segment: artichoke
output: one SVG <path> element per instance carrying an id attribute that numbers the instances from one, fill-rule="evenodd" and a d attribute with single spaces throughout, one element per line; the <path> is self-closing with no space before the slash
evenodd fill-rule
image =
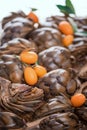
<path id="1" fill-rule="evenodd" d="M 61 33 L 56 29 L 48 27 L 43 27 L 39 28 L 34 31 L 29 35 L 29 39 L 31 39 L 35 42 L 38 49 L 38 52 L 41 52 L 43 50 L 50 48 L 50 47 L 59 45 L 62 46 L 61 41 L 62 40 Z"/>
<path id="2" fill-rule="evenodd" d="M 24 130 L 24 129 L 26 126 L 23 120 L 15 114 L 10 112 L 0 112 L 0 129 L 3 130 L 9 130 L 7 129 L 12 130 L 14 129 L 15 130 L 21 129 L 19 130 Z"/>
<path id="3" fill-rule="evenodd" d="M 9 16 L 7 17 L 2 20 L 2 28 L 3 30 L 1 38 L 1 44 L 3 44 L 15 38 L 25 38 L 29 32 L 30 33 L 34 28 L 34 22 L 31 20 L 26 18 L 28 17 L 22 12 L 14 13 L 14 12 Z"/>
<path id="4" fill-rule="evenodd" d="M 10 81 L 5 79 L 1 77 L 0 78 L 0 82 L 1 92 L 0 101 L 2 108 L 3 108 L 7 111 L 13 112 L 14 113 L 18 115 L 22 118 L 26 120 L 27 121 L 33 120 L 34 116 L 33 116 L 36 110 L 43 105 L 44 101 L 43 99 L 44 93 L 43 95 L 43 90 L 35 87 L 36 88 L 33 88 L 27 85 L 24 84 L 14 83 L 12 85 Z"/>
<path id="5" fill-rule="evenodd" d="M 45 130 L 79 130 L 78 125 L 78 118 L 75 114 L 68 112 L 66 113 L 58 113 L 51 115 L 48 117 L 44 119 L 40 122 L 40 126 L 41 130 L 47 129 Z"/>
<path id="6" fill-rule="evenodd" d="M 73 108 L 71 107 L 71 103 L 68 97 L 63 94 L 60 94 L 54 98 L 49 99 L 45 104 L 44 104 L 35 112 L 36 118 L 40 118 L 45 116 L 59 112 L 65 113 L 63 112 L 73 111 Z"/>
<path id="7" fill-rule="evenodd" d="M 20 54 L 24 49 L 28 49 L 29 47 L 30 50 L 33 49 L 36 51 L 37 51 L 37 48 L 34 42 L 32 41 L 27 40 L 22 38 L 16 38 L 12 40 L 7 42 L 0 46 L 0 56 L 4 54 Z"/>
<path id="8" fill-rule="evenodd" d="M 71 54 L 69 50 L 63 47 L 57 46 L 53 46 L 55 47 L 50 47 L 50 48 L 43 51 L 39 53 L 39 62 L 38 60 L 39 64 L 40 64 L 46 67 L 47 71 L 49 71 L 54 70 L 59 68 L 63 68 L 67 69 L 72 67 L 71 56 Z"/>
<path id="9" fill-rule="evenodd" d="M 53 97 L 59 95 L 57 94 L 62 93 L 66 95 L 73 95 L 77 89 L 79 85 L 77 81 L 77 77 L 75 80 L 75 75 L 72 75 L 73 72 L 70 72 L 66 70 L 62 69 L 57 69 L 52 71 L 51 71 L 45 75 L 41 78 L 39 80 L 37 84 L 38 87 L 44 90 L 45 98 L 46 100 Z"/>
<path id="10" fill-rule="evenodd" d="M 0 76 L 10 80 L 11 81 L 15 83 L 21 83 L 23 79 L 23 68 L 22 64 L 18 58 L 14 55 L 8 55 L 4 54 L 3 56 L 2 54 L 1 60 L 2 62 L 0 64 L 0 72 L 1 70 Z"/>

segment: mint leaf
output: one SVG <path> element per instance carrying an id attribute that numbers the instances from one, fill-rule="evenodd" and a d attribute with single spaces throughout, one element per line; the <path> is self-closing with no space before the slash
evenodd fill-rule
<path id="1" fill-rule="evenodd" d="M 67 15 L 72 14 L 73 14 L 73 12 L 71 8 L 67 6 L 57 5 L 56 5 L 60 10 L 61 12 Z"/>
<path id="2" fill-rule="evenodd" d="M 74 32 L 78 32 L 78 28 L 76 22 L 72 19 L 74 18 L 68 17 L 68 20 L 72 26 L 74 30 Z"/>
<path id="3" fill-rule="evenodd" d="M 73 6 L 73 5 L 70 0 L 66 0 L 66 6 L 67 6 L 71 9 L 73 14 L 75 14 L 75 10 Z"/>
<path id="4" fill-rule="evenodd" d="M 31 8 L 31 12 L 32 10 L 33 12 L 37 10 L 36 8 Z"/>
<path id="5" fill-rule="evenodd" d="M 68 15 L 68 13 L 66 7 L 61 5 L 55 5 L 61 10 L 59 11 L 65 14 Z"/>
<path id="6" fill-rule="evenodd" d="M 70 15 L 68 14 L 74 14 L 75 16 L 75 10 L 73 6 L 73 5 L 70 0 L 66 0 L 65 5 L 56 5 L 62 13 L 63 13 L 68 16 Z"/>
<path id="7" fill-rule="evenodd" d="M 75 34 L 79 36 L 87 37 L 87 32 L 83 31 L 84 32 L 76 32 Z"/>

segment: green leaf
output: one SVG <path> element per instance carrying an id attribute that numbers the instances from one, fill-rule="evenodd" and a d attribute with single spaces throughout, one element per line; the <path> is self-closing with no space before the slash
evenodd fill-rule
<path id="1" fill-rule="evenodd" d="M 70 8 L 72 10 L 73 14 L 75 14 L 75 10 L 73 5 L 70 0 L 66 0 L 66 6 Z"/>
<path id="2" fill-rule="evenodd" d="M 67 15 L 72 14 L 74 14 L 71 8 L 67 6 L 57 5 L 56 5 L 60 10 L 61 12 Z"/>
<path id="3" fill-rule="evenodd" d="M 31 8 L 31 12 L 32 10 L 33 12 L 37 10 L 36 8 Z"/>
<path id="4" fill-rule="evenodd" d="M 65 6 L 59 5 L 55 5 L 60 9 L 60 13 L 61 12 L 68 15 L 68 13 Z"/>
<path id="5" fill-rule="evenodd" d="M 76 32 L 75 34 L 79 36 L 87 37 L 87 32 L 83 31 L 84 32 Z"/>
<path id="6" fill-rule="evenodd" d="M 75 33 L 76 31 L 77 33 L 78 29 L 76 22 L 70 17 L 68 17 L 68 20 L 72 26 L 74 30 Z"/>

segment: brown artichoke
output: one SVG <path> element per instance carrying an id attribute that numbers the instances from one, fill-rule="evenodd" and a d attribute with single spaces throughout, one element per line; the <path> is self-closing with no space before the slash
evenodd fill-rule
<path id="1" fill-rule="evenodd" d="M 52 71 L 51 71 L 41 78 L 39 80 L 37 84 L 38 87 L 44 90 L 45 98 L 46 99 L 48 99 L 57 95 L 60 93 L 64 93 L 66 95 L 73 95 L 76 90 L 78 86 L 78 83 L 76 78 L 75 80 L 75 75 L 72 75 L 73 72 L 70 72 L 63 69 L 57 69 Z"/>
<path id="2" fill-rule="evenodd" d="M 2 28 L 4 28 L 4 25 L 9 22 L 13 19 L 19 17 L 21 17 L 26 18 L 26 14 L 22 11 L 20 10 L 17 12 L 10 12 L 12 13 L 8 16 L 3 18 L 2 21 Z"/>
<path id="3" fill-rule="evenodd" d="M 40 64 L 46 67 L 47 71 L 55 70 L 56 69 L 61 68 L 65 68 L 66 69 L 71 68 L 72 64 L 71 59 L 71 54 L 69 50 L 63 47 L 57 46 L 53 46 L 55 47 L 50 47 L 50 48 L 43 51 L 39 53 L 39 64 Z"/>
<path id="4" fill-rule="evenodd" d="M 56 16 L 47 17 L 45 20 L 45 22 L 41 24 L 41 26 L 50 27 L 52 27 L 58 29 L 58 24 L 62 21 L 64 21 L 68 19 L 64 16 L 60 16 L 56 15 Z"/>
<path id="5" fill-rule="evenodd" d="M 8 43 L 4 43 L 1 47 L 0 45 L 0 56 L 4 54 L 20 54 L 22 50 L 23 51 L 25 49 L 29 49 L 27 48 L 31 49 L 35 49 L 33 50 L 37 51 L 37 48 L 34 42 L 32 41 L 26 40 L 22 38 L 16 38 L 12 40 L 7 42 Z"/>
<path id="6" fill-rule="evenodd" d="M 22 64 L 18 58 L 14 55 L 8 55 L 4 54 L 6 55 L 2 55 L 0 65 L 0 73 L 1 71 L 0 76 L 10 80 L 11 82 L 16 83 L 21 83 L 23 80 L 23 69 Z"/>
<path id="7" fill-rule="evenodd" d="M 60 113 L 62 114 L 58 113 L 51 115 L 48 117 L 44 119 L 40 122 L 40 129 L 42 130 L 46 129 L 47 130 L 79 130 L 78 125 L 78 119 L 76 115 L 72 113 L 68 112 L 69 113 Z"/>
<path id="8" fill-rule="evenodd" d="M 54 113 L 60 112 L 65 113 L 63 112 L 73 111 L 73 109 L 71 107 L 71 103 L 69 99 L 70 98 L 66 98 L 68 97 L 63 94 L 60 94 L 54 98 L 49 99 L 45 104 L 42 105 L 44 106 L 42 106 L 35 112 L 36 118 L 40 118 Z"/>
<path id="9" fill-rule="evenodd" d="M 24 130 L 24 129 L 26 126 L 23 120 L 15 114 L 10 112 L 0 112 L 0 130 L 14 130 L 12 129 L 17 130 Z"/>
<path id="10" fill-rule="evenodd" d="M 3 31 L 1 39 L 1 44 L 5 43 L 15 38 L 25 38 L 27 34 L 31 32 L 34 28 L 34 22 L 31 20 L 26 18 L 26 16 L 23 12 L 20 12 L 16 13 L 12 13 L 12 15 L 7 17 L 2 20 L 2 25 Z"/>
<path id="11" fill-rule="evenodd" d="M 38 49 L 38 52 L 42 52 L 41 51 L 51 47 L 53 46 L 57 46 L 58 45 L 62 46 L 61 41 L 61 37 L 62 39 L 61 34 L 57 29 L 47 27 L 43 27 L 38 29 L 37 29 L 34 31 L 29 35 L 29 39 L 31 39 L 35 42 Z"/>
<path id="12" fill-rule="evenodd" d="M 79 72 L 78 76 L 82 79 L 87 81 L 87 64 L 86 64 L 84 65 L 83 65 Z"/>
<path id="13" fill-rule="evenodd" d="M 0 102 L 2 107 L 7 111 L 13 112 L 14 113 L 18 115 L 27 121 L 32 120 L 33 120 L 34 116 L 33 116 L 36 110 L 43 105 L 44 101 L 43 100 L 43 90 L 38 88 L 33 88 L 27 85 L 23 84 L 15 84 L 14 82 L 12 85 L 10 81 L 0 77 L 0 83 L 1 91 L 1 95 Z"/>
<path id="14" fill-rule="evenodd" d="M 74 44 L 69 46 L 69 48 L 71 52 L 71 54 L 75 57 L 76 61 L 77 62 L 75 62 L 73 67 L 77 69 L 78 72 L 84 64 L 85 65 L 87 62 L 87 44 L 83 42 L 81 42 L 79 43 L 74 45 Z"/>

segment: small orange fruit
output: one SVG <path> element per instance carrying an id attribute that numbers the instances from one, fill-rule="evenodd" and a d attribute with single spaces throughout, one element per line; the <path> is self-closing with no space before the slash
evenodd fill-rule
<path id="1" fill-rule="evenodd" d="M 84 95 L 80 93 L 76 94 L 71 97 L 71 102 L 74 107 L 79 107 L 83 105 L 85 103 L 86 99 L 85 95 Z"/>
<path id="2" fill-rule="evenodd" d="M 34 23 L 39 23 L 39 20 L 36 14 L 31 11 L 28 15 L 27 18 L 31 19 L 31 21 L 32 19 Z"/>
<path id="3" fill-rule="evenodd" d="M 61 23 L 60 21 L 58 28 L 59 26 L 59 29 L 63 34 L 68 35 L 72 35 L 74 32 L 72 27 L 70 23 L 66 21 L 62 21 Z"/>
<path id="4" fill-rule="evenodd" d="M 31 51 L 23 51 L 20 55 L 20 60 L 25 63 L 30 64 L 35 64 L 33 63 L 37 62 L 38 58 L 38 56 L 35 52 Z"/>
<path id="5" fill-rule="evenodd" d="M 70 43 L 71 45 L 74 39 L 74 36 L 72 35 L 68 35 L 64 36 L 64 37 L 62 41 L 64 46 L 66 46 L 66 47 L 70 45 Z"/>
<path id="6" fill-rule="evenodd" d="M 38 79 L 37 75 L 33 68 L 31 67 L 25 67 L 24 70 L 24 78 L 27 84 L 31 85 L 35 85 L 37 83 Z"/>
<path id="7" fill-rule="evenodd" d="M 36 65 L 33 69 L 34 69 L 38 77 L 43 77 L 47 72 L 46 68 L 40 65 Z"/>

